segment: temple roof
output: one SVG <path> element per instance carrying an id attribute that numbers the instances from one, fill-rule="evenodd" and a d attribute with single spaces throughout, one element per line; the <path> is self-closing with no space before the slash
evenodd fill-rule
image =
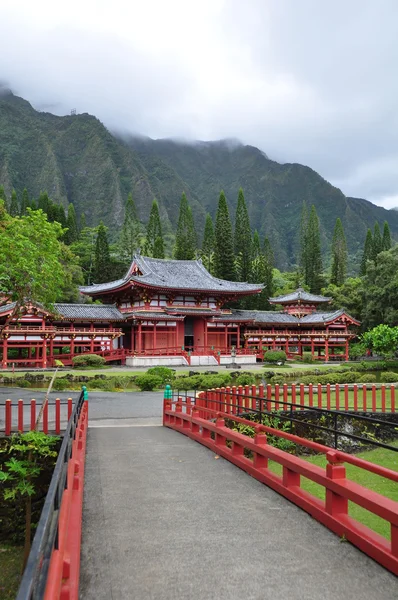
<path id="1" fill-rule="evenodd" d="M 345 315 L 359 325 L 358 321 L 346 313 L 344 309 L 328 312 L 314 312 L 300 318 L 290 314 L 276 311 L 263 311 L 233 310 L 231 314 L 215 317 L 214 321 L 240 322 L 249 322 L 261 324 L 267 323 L 272 324 L 312 324 L 326 324 L 334 321 L 343 315 Z"/>
<path id="2" fill-rule="evenodd" d="M 259 292 L 263 289 L 263 285 L 223 280 L 212 276 L 205 268 L 200 260 L 170 260 L 150 258 L 136 254 L 129 269 L 124 278 L 110 282 L 81 287 L 80 291 L 85 294 L 95 295 L 100 293 L 118 289 L 130 281 L 140 285 L 156 288 L 185 291 L 189 290 L 218 293 L 247 294 Z"/>
<path id="3" fill-rule="evenodd" d="M 67 304 L 59 303 L 54 305 L 56 312 L 66 319 L 100 320 L 109 321 L 124 321 L 125 317 L 114 305 L 84 304 Z"/>
<path id="4" fill-rule="evenodd" d="M 330 297 L 326 297 L 319 295 L 315 295 L 305 291 L 303 288 L 298 288 L 297 290 L 289 294 L 283 295 L 277 297 L 269 298 L 269 302 L 275 304 L 286 304 L 302 302 L 317 303 L 328 302 L 332 299 Z"/>

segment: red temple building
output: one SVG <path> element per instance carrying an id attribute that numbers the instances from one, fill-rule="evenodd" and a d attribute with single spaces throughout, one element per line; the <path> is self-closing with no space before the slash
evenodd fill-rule
<path id="1" fill-rule="evenodd" d="M 348 359 L 348 343 L 355 335 L 351 328 L 360 324 L 343 310 L 324 312 L 318 310 L 319 306 L 327 304 L 331 298 L 310 294 L 301 289 L 291 294 L 270 299 L 271 303 L 283 306 L 283 311 L 263 311 L 231 310 L 226 306 L 240 298 L 260 293 L 263 285 L 228 281 L 215 278 L 205 268 L 200 260 L 184 261 L 155 259 L 136 255 L 126 275 L 120 280 L 80 288 L 81 293 L 103 304 L 55 304 L 52 313 L 35 304 L 27 304 L 17 317 L 13 316 L 15 305 L 10 304 L 0 307 L 0 347 L 2 367 L 51 367 L 58 359 L 68 366 L 74 356 L 84 353 L 100 354 L 110 361 L 120 360 L 131 366 L 147 366 L 155 364 L 175 364 L 206 365 L 232 363 L 250 363 L 262 358 L 267 349 L 283 349 L 289 357 L 297 357 L 307 350 L 318 360 Z"/>

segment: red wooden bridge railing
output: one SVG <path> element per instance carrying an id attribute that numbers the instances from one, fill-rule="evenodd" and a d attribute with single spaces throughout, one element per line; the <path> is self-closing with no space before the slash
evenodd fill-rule
<path id="1" fill-rule="evenodd" d="M 180 432 L 206 446 L 293 502 L 337 534 L 342 536 L 398 576 L 398 503 L 349 479 L 346 472 L 345 462 L 398 483 L 398 472 L 388 469 L 309 440 L 263 425 L 256 425 L 251 421 L 227 412 L 218 412 L 214 421 L 214 406 L 207 408 L 202 406 L 198 409 L 189 398 L 185 403 L 180 397 L 174 402 L 169 396 L 170 391 L 166 389 L 163 413 L 163 425 Z M 326 469 L 312 464 L 305 460 L 267 444 L 267 433 L 283 438 L 326 455 L 327 462 Z M 391 539 L 386 539 L 358 521 L 349 514 L 348 507 L 349 502 L 357 505 L 390 523 Z M 325 500 L 321 500 L 301 487 L 301 476 L 325 488 Z M 226 426 L 226 419 L 255 427 L 255 439 L 237 432 Z M 269 459 L 282 466 L 282 475 L 278 475 L 269 469 Z M 245 456 L 245 451 L 251 451 L 252 459 Z"/>

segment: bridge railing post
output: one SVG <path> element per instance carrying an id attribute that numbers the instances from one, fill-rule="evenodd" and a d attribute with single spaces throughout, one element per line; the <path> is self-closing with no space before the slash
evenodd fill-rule
<path id="1" fill-rule="evenodd" d="M 166 415 L 166 410 L 170 410 L 171 408 L 172 395 L 172 391 L 171 387 L 168 383 L 165 387 L 164 391 L 163 404 L 163 426 L 166 423 L 170 421 L 169 415 Z"/>
<path id="2" fill-rule="evenodd" d="M 330 489 L 326 487 L 326 495 L 325 508 L 326 512 L 333 516 L 344 514 L 344 515 L 348 514 L 348 499 L 334 492 Z M 328 463 L 326 466 L 326 476 L 332 480 L 342 480 L 346 478 L 346 469 L 343 463 L 338 458 L 335 451 L 329 451 L 326 455 Z"/>

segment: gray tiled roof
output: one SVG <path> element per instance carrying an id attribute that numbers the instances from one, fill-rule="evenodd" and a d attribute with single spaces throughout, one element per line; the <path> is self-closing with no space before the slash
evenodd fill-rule
<path id="1" fill-rule="evenodd" d="M 164 312 L 146 311 L 133 311 L 135 312 L 123 313 L 125 318 L 131 319 L 134 318 L 142 320 L 142 319 L 151 320 L 151 319 L 172 321 L 183 320 L 183 316 L 170 315 L 170 314 Z"/>
<path id="2" fill-rule="evenodd" d="M 16 304 L 16 302 L 12 302 L 14 303 L 11 303 L 0 306 L 0 314 L 6 313 L 13 310 L 15 308 Z"/>
<path id="3" fill-rule="evenodd" d="M 279 304 L 301 301 L 317 303 L 328 302 L 332 299 L 331 298 L 312 294 L 305 291 L 301 288 L 298 288 L 297 290 L 289 294 L 271 298 L 269 298 L 269 302 Z"/>
<path id="4" fill-rule="evenodd" d="M 178 290 L 192 290 L 221 293 L 253 293 L 261 291 L 264 285 L 227 281 L 213 277 L 205 268 L 200 260 L 167 260 L 150 258 L 136 255 L 133 260 L 143 275 L 131 275 L 131 267 L 124 278 L 111 282 L 81 287 L 80 292 L 88 294 L 94 294 L 118 288 L 130 280 L 130 281 L 156 287 Z"/>
<path id="5" fill-rule="evenodd" d="M 275 311 L 260 311 L 238 310 L 233 310 L 230 315 L 227 315 L 215 318 L 216 321 L 251 321 L 255 323 L 298 323 L 300 322 L 298 318 L 292 315 Z"/>
<path id="6" fill-rule="evenodd" d="M 347 314 L 343 308 L 332 312 L 316 312 L 306 315 L 301 318 L 283 312 L 275 311 L 256 311 L 236 310 L 231 312 L 231 314 L 215 318 L 215 321 L 251 321 L 255 323 L 286 324 L 323 324 L 332 322 L 343 314 Z"/>
<path id="7" fill-rule="evenodd" d="M 99 320 L 112 321 L 121 321 L 125 320 L 125 316 L 113 305 L 81 304 L 64 304 L 55 304 L 54 306 L 57 312 L 63 317 L 67 319 Z"/>

